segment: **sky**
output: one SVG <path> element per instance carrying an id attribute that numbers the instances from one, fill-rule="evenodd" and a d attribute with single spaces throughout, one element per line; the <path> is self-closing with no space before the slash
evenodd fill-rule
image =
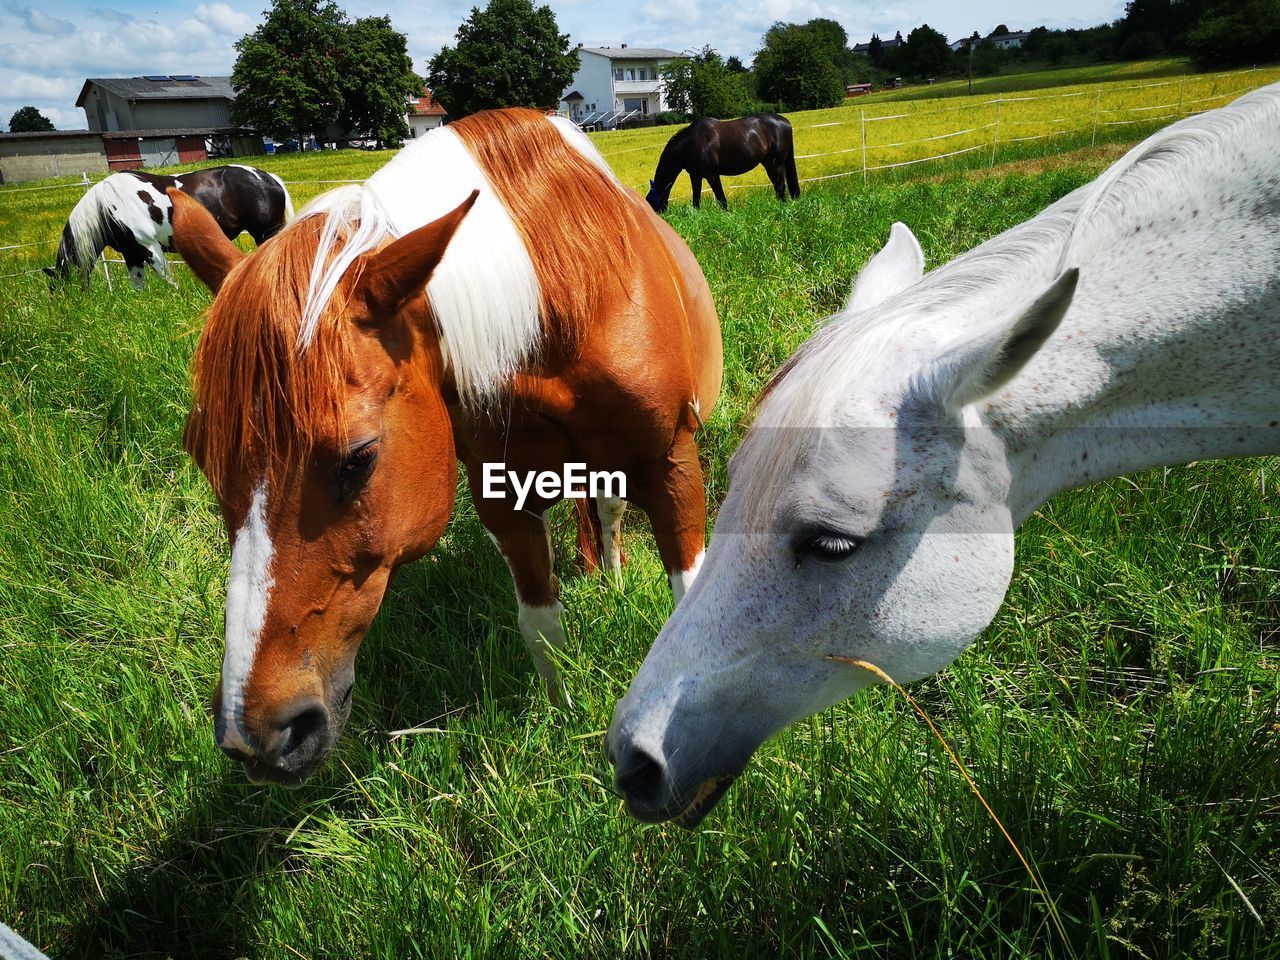
<path id="1" fill-rule="evenodd" d="M 34 105 L 61 129 L 85 128 L 87 119 L 74 103 L 85 78 L 182 73 L 228 76 L 234 61 L 233 43 L 258 24 L 268 0 L 222 0 L 218 2 L 111 0 L 34 0 L 0 0 L 0 122 L 6 130 L 9 118 L 19 106 Z M 884 38 L 926 22 L 952 39 L 979 31 L 984 35 L 1003 22 L 1013 31 L 1041 25 L 1062 28 L 1089 26 L 1120 17 L 1125 0 L 968 0 L 903 0 L 899 2 L 831 2 L 827 0 L 566 0 L 550 0 L 563 31 L 586 46 L 658 46 L 680 51 L 711 45 L 725 55 L 737 55 L 748 63 L 766 29 L 776 21 L 803 22 L 816 17 L 834 18 L 847 29 L 852 43 L 866 41 L 874 30 Z M 475 3 L 468 0 L 338 0 L 352 17 L 388 14 L 397 29 L 407 34 L 415 70 L 424 75 L 431 55 L 453 41 L 455 30 Z"/>

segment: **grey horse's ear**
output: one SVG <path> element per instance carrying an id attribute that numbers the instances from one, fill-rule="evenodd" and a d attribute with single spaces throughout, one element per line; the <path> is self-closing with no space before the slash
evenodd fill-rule
<path id="1" fill-rule="evenodd" d="M 922 278 L 925 266 L 924 254 L 918 241 L 910 229 L 903 223 L 897 222 L 892 225 L 888 242 L 863 268 L 855 280 L 850 297 L 845 309 L 846 313 L 861 311 L 880 305 Z"/>
<path id="2" fill-rule="evenodd" d="M 948 415 L 956 415 L 966 406 L 991 395 L 1009 382 L 1022 370 L 1058 327 L 1072 303 L 1079 277 L 1078 267 L 1064 272 L 1030 304 L 1003 317 L 1001 321 L 949 351 L 939 362 L 933 376 L 937 398 Z"/>

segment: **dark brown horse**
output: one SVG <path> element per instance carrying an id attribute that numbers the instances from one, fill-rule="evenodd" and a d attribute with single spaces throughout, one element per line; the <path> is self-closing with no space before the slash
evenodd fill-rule
<path id="1" fill-rule="evenodd" d="M 688 171 L 691 183 L 693 207 L 699 207 L 703 178 L 707 180 L 720 206 L 727 209 L 727 202 L 719 176 L 745 174 L 759 165 L 763 165 L 779 200 L 798 198 L 800 191 L 796 168 L 791 124 L 785 117 L 771 113 L 758 113 L 735 120 L 721 121 L 710 118 L 698 119 L 670 139 L 662 153 L 646 199 L 657 213 L 665 212 L 672 188 L 681 171 Z"/>

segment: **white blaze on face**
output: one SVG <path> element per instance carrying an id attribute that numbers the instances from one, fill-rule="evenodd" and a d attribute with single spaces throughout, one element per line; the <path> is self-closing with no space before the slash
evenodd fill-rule
<path id="1" fill-rule="evenodd" d="M 225 721 L 228 735 L 238 732 L 245 686 L 253 667 L 258 643 L 264 623 L 273 581 L 270 574 L 273 548 L 266 522 L 266 480 L 255 488 L 248 513 L 236 535 L 232 552 L 225 614 L 225 649 L 222 670 L 222 703 L 221 718 Z"/>

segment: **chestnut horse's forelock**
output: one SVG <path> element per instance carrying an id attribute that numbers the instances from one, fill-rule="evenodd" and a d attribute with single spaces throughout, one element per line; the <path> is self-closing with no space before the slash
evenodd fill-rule
<path id="1" fill-rule="evenodd" d="M 204 471 L 215 492 L 225 501 L 230 480 L 248 475 L 268 481 L 305 460 L 324 431 L 342 431 L 342 395 L 350 356 L 350 327 L 343 315 L 341 298 L 323 313 L 310 350 L 299 351 L 296 339 L 323 222 L 318 217 L 298 221 L 232 269 L 210 309 L 192 364 L 193 407 L 185 427 L 184 446 Z"/>
<path id="2" fill-rule="evenodd" d="M 305 461 L 322 435 L 342 434 L 342 400 L 351 346 L 344 304 L 356 278 L 347 276 L 305 337 L 299 337 L 328 215 L 321 208 L 311 216 L 306 213 L 230 272 L 211 309 L 193 361 L 194 406 L 186 427 L 185 444 L 221 497 L 234 477 L 273 478 Z M 635 273 L 631 246 L 641 229 L 639 198 L 624 190 L 581 145 L 571 144 L 553 122 L 534 110 L 517 109 L 479 113 L 451 124 L 509 214 L 529 254 L 540 287 L 544 342 L 563 356 L 572 355 L 592 320 L 601 314 L 606 296 Z M 348 240 L 361 244 L 358 221 L 338 224 L 337 242 L 324 259 L 336 263 Z M 430 170 L 421 179 L 403 185 L 403 189 L 430 189 Z M 468 317 L 436 317 L 438 325 L 467 323 Z"/>

